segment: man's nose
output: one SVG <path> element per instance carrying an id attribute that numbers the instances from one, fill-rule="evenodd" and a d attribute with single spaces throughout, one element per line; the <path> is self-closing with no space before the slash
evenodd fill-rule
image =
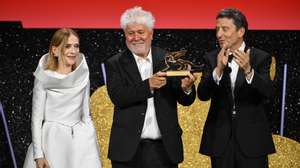
<path id="1" fill-rule="evenodd" d="M 216 32 L 216 37 L 219 38 L 223 36 L 223 32 L 220 30 Z"/>
<path id="2" fill-rule="evenodd" d="M 140 39 L 140 35 L 137 33 L 135 33 L 133 39 L 136 41 Z"/>

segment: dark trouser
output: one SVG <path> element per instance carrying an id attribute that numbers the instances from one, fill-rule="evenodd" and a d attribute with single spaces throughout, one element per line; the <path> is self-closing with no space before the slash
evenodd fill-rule
<path id="1" fill-rule="evenodd" d="M 265 155 L 257 157 L 248 157 L 241 151 L 240 147 L 235 138 L 235 134 L 236 122 L 234 117 L 233 116 L 232 127 L 232 134 L 226 150 L 223 155 L 222 155 L 218 157 L 211 157 L 211 160 L 212 168 L 268 168 L 268 159 L 267 155 Z"/>
<path id="2" fill-rule="evenodd" d="M 143 139 L 145 140 L 141 140 L 136 153 L 134 157 L 129 161 L 127 162 L 111 161 L 112 165 L 112 168 L 178 168 L 178 164 L 172 164 L 170 160 L 167 153 L 161 140 L 155 140 Z"/>
<path id="3" fill-rule="evenodd" d="M 243 154 L 240 149 L 238 144 L 231 140 L 225 153 L 219 157 L 211 157 L 211 160 L 212 168 L 268 168 L 268 158 L 267 156 L 253 157 L 248 157 Z"/>

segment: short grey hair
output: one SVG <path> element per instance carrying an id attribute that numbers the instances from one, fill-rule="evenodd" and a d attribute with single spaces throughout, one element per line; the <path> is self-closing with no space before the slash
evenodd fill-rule
<path id="1" fill-rule="evenodd" d="M 123 13 L 120 19 L 120 24 L 122 29 L 125 30 L 125 29 L 128 24 L 132 24 L 134 23 L 139 24 L 143 24 L 147 26 L 150 30 L 153 30 L 155 19 L 152 14 L 151 12 L 143 10 L 142 7 L 136 6 L 135 7 L 128 9 Z"/>

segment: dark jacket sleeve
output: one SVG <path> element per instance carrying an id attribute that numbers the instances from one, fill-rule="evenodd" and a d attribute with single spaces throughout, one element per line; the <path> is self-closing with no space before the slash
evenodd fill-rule
<path id="1" fill-rule="evenodd" d="M 204 56 L 204 61 L 205 67 L 203 72 L 202 73 L 201 80 L 198 86 L 197 90 L 197 94 L 200 100 L 205 101 L 209 100 L 212 97 L 218 86 L 215 82 L 212 74 L 215 67 L 213 65 L 212 56 L 214 55 L 210 54 L 208 54 Z"/>
<path id="2" fill-rule="evenodd" d="M 263 96 L 263 97 L 270 98 L 273 96 L 274 92 L 274 88 L 272 82 L 270 78 L 270 67 L 272 59 L 272 58 L 270 55 L 265 52 L 258 50 L 254 50 L 254 53 L 252 54 L 257 54 L 259 59 L 255 65 L 252 65 L 254 70 L 254 74 L 252 82 L 250 85 L 250 86 L 254 88 L 259 92 L 257 93 Z"/>

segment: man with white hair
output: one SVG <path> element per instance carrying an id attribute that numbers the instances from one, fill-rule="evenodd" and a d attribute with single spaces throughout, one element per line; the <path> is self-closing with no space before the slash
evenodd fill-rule
<path id="1" fill-rule="evenodd" d="M 106 62 L 107 74 L 107 85 L 108 93 L 114 105 L 114 114 L 109 146 L 108 156 L 111 160 L 113 168 L 177 168 L 179 163 L 183 161 L 183 148 L 181 136 L 182 130 L 178 122 L 177 107 L 177 102 L 186 106 L 192 104 L 195 98 L 195 85 L 194 87 L 195 76 L 191 74 L 184 78 L 172 77 L 167 77 L 165 72 L 160 72 L 164 67 L 164 58 L 166 51 L 156 47 L 152 47 L 153 32 L 153 28 L 155 20 L 151 13 L 142 9 L 141 7 L 135 7 L 125 11 L 121 17 L 121 26 L 125 34 L 127 49 L 111 58 Z"/>

